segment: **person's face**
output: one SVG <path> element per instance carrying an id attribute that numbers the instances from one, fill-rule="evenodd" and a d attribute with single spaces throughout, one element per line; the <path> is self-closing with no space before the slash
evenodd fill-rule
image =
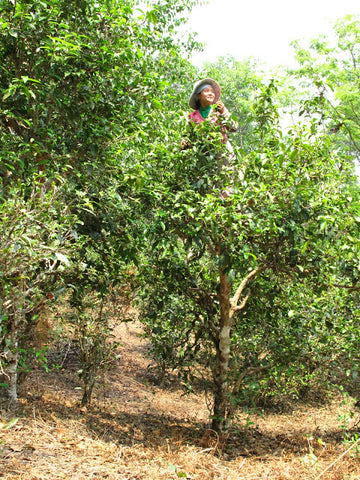
<path id="1" fill-rule="evenodd" d="M 197 95 L 200 102 L 201 107 L 206 107 L 214 103 L 215 98 L 215 94 L 214 89 L 210 86 L 206 87 Z"/>

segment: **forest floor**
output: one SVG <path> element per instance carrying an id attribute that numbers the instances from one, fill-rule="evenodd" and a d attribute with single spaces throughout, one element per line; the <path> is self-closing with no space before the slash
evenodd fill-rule
<path id="1" fill-rule="evenodd" d="M 55 372 L 38 372 L 27 378 L 16 418 L 3 413 L 0 422 L 0 478 L 6 480 L 106 479 L 111 480 L 173 480 L 181 478 L 192 480 L 253 480 L 260 479 L 283 480 L 356 480 L 360 478 L 360 443 L 354 429 L 347 442 L 339 418 L 350 419 L 351 404 L 344 403 L 342 398 L 334 398 L 326 403 L 296 406 L 285 414 L 270 412 L 261 414 L 240 415 L 236 423 L 226 436 L 220 438 L 208 426 L 209 413 L 205 394 L 184 395 L 177 380 L 167 379 L 163 385 L 156 384 L 154 374 L 149 370 L 148 343 L 141 335 L 141 327 L 135 323 L 118 325 L 116 334 L 120 342 L 118 362 L 105 374 L 94 392 L 92 406 L 80 408 L 81 384 L 76 373 L 76 362 L 68 351 L 66 368 Z M 353 426 L 358 419 L 352 418 Z"/>

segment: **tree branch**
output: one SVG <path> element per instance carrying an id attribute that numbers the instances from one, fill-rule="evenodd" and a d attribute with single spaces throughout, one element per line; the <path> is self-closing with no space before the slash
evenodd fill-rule
<path id="1" fill-rule="evenodd" d="M 235 383 L 235 384 L 232 391 L 232 395 L 235 396 L 239 393 L 240 386 L 245 377 L 249 376 L 250 375 L 254 375 L 269 369 L 272 365 L 268 364 L 266 365 L 260 366 L 254 367 L 256 366 L 251 366 L 247 368 L 240 375 Z"/>
<path id="2" fill-rule="evenodd" d="M 231 319 L 235 312 L 240 310 L 244 308 L 248 299 L 250 295 L 250 292 L 241 303 L 242 304 L 238 305 L 239 300 L 246 286 L 250 279 L 256 275 L 258 273 L 266 269 L 264 268 L 266 267 L 258 267 L 250 272 L 242 281 L 238 288 L 237 289 L 234 295 L 230 300 L 230 317 Z"/>
<path id="3" fill-rule="evenodd" d="M 248 293 L 248 294 L 244 299 L 241 304 L 235 307 L 233 307 L 234 314 L 237 311 L 242 310 L 246 305 L 247 301 L 250 296 L 250 293 Z"/>

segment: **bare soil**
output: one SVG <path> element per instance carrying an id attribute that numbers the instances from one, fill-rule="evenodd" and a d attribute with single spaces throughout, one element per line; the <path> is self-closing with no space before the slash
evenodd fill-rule
<path id="1" fill-rule="evenodd" d="M 207 399 L 204 393 L 184 395 L 178 380 L 169 378 L 157 385 L 156 376 L 149 368 L 148 344 L 141 336 L 141 328 L 136 322 L 117 326 L 117 336 L 121 343 L 118 362 L 104 374 L 93 395 L 92 406 L 80 408 L 81 384 L 76 373 L 76 360 L 68 351 L 62 370 L 49 372 L 37 371 L 26 379 L 18 413 L 11 417 L 3 411 L 0 421 L 0 479 L 41 480 L 47 479 L 170 480 L 182 478 L 190 480 L 251 480 L 260 479 L 283 480 L 360 480 L 360 445 L 357 441 L 357 418 L 350 418 L 351 402 L 344 403 L 342 398 L 333 398 L 331 402 L 298 406 L 286 414 L 272 413 L 241 415 L 227 436 L 220 437 L 209 429 Z M 341 426 L 345 419 L 349 421 L 346 432 Z"/>

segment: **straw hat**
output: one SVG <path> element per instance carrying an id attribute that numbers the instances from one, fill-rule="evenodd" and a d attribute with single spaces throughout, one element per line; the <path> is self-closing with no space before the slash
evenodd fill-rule
<path id="1" fill-rule="evenodd" d="M 201 89 L 202 86 L 207 84 L 212 86 L 214 90 L 215 94 L 215 98 L 214 103 L 217 103 L 219 99 L 221 94 L 221 90 L 219 84 L 214 80 L 210 78 L 205 78 L 195 83 L 189 102 L 189 106 L 194 110 L 198 109 L 197 105 L 197 101 L 198 99 L 197 94 L 200 93 Z"/>

